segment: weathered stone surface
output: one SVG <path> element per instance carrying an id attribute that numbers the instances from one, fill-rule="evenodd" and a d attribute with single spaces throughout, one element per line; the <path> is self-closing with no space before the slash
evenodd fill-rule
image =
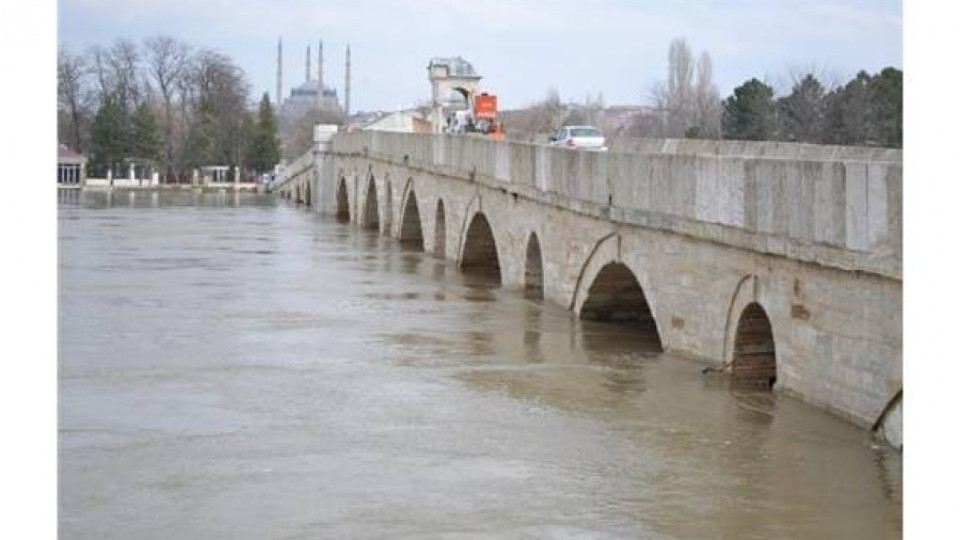
<path id="1" fill-rule="evenodd" d="M 730 361 L 739 315 L 754 302 L 768 315 L 776 347 L 777 388 L 865 426 L 872 425 L 902 383 L 901 213 L 902 171 L 898 152 L 764 143 L 712 144 L 646 140 L 643 151 L 631 154 L 582 152 L 466 137 L 359 132 L 335 135 L 327 148 L 294 162 L 276 189 L 285 197 L 312 181 L 317 212 L 337 212 L 336 187 L 344 183 L 351 220 L 361 224 L 370 180 L 385 233 L 396 238 L 402 230 L 404 203 L 415 193 L 425 251 L 438 253 L 437 237 L 443 239 L 442 257 L 461 262 L 470 222 L 481 213 L 490 225 L 504 287 L 523 290 L 527 273 L 527 249 L 534 234 L 540 247 L 544 299 L 580 313 L 594 279 L 609 263 L 622 263 L 635 275 L 656 324 L 663 347 L 718 363 Z"/>

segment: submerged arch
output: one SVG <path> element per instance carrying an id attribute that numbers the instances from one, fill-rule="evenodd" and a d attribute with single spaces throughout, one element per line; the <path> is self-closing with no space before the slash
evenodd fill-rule
<path id="1" fill-rule="evenodd" d="M 434 255 L 439 258 L 445 258 L 446 231 L 445 220 L 445 212 L 443 200 L 439 199 L 437 204 L 434 231 Z"/>
<path id="2" fill-rule="evenodd" d="M 622 262 L 610 262 L 602 267 L 587 290 L 587 297 L 580 310 L 580 315 L 582 319 L 621 324 L 635 328 L 644 340 L 649 342 L 652 348 L 661 352 L 663 348 L 657 325 L 643 290 L 633 272 Z"/>
<path id="3" fill-rule="evenodd" d="M 771 322 L 766 312 L 758 302 L 751 302 L 741 312 L 738 322 L 734 341 L 732 365 L 732 372 L 736 381 L 754 384 L 771 390 L 776 382 L 777 373 L 776 368 L 776 354 Z"/>
<path id="4" fill-rule="evenodd" d="M 478 212 L 473 215 L 465 236 L 460 264 L 460 269 L 466 273 L 477 274 L 487 276 L 499 283 L 501 279 L 500 267 L 496 243 L 488 220 L 482 212 Z"/>
<path id="5" fill-rule="evenodd" d="M 421 221 L 417 201 L 416 193 L 411 189 L 406 199 L 402 212 L 399 240 L 405 247 L 409 247 L 421 251 L 423 250 L 423 237 Z"/>
<path id="6" fill-rule="evenodd" d="M 374 177 L 371 174 L 367 184 L 362 224 L 364 229 L 379 229 L 379 207 L 377 199 L 377 191 Z"/>
<path id="7" fill-rule="evenodd" d="M 341 176 L 337 189 L 336 200 L 337 201 L 336 214 L 337 219 L 342 222 L 350 222 L 350 217 L 349 202 L 345 178 Z"/>
<path id="8" fill-rule="evenodd" d="M 543 262 L 539 239 L 536 233 L 532 232 L 529 238 L 526 253 L 524 288 L 525 296 L 536 299 L 543 299 Z"/>

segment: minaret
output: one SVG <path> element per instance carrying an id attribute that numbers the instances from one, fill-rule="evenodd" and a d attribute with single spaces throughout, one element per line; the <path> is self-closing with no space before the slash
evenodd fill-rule
<path id="1" fill-rule="evenodd" d="M 351 70 L 350 47 L 348 43 L 346 50 L 346 60 L 345 83 L 345 117 L 347 125 L 349 128 L 350 105 L 350 88 Z"/>
<path id="2" fill-rule="evenodd" d="M 308 45 L 306 53 L 306 82 L 309 82 L 311 80 L 310 73 L 311 69 L 310 52 L 310 46 Z"/>
<path id="3" fill-rule="evenodd" d="M 319 109 L 323 109 L 323 51 L 322 40 L 320 40 L 318 46 L 318 79 L 319 83 L 318 88 L 318 100 L 317 105 Z"/>
<path id="4" fill-rule="evenodd" d="M 277 88 L 275 98 L 275 110 L 279 111 L 282 98 L 282 38 L 278 38 L 277 61 Z"/>

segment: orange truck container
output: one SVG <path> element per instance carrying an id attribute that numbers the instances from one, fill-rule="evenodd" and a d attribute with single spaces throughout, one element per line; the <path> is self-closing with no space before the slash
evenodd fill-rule
<path id="1" fill-rule="evenodd" d="M 484 118 L 490 120 L 491 122 L 495 120 L 497 115 L 497 96 L 486 93 L 482 93 L 475 96 L 474 108 L 475 110 L 475 117 L 478 119 Z"/>

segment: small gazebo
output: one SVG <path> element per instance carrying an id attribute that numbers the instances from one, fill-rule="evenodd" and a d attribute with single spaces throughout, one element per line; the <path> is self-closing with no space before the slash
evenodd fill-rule
<path id="1" fill-rule="evenodd" d="M 83 155 L 71 149 L 63 144 L 58 145 L 58 168 L 57 185 L 61 187 L 80 187 L 84 184 L 86 177 L 86 168 L 87 158 Z"/>

